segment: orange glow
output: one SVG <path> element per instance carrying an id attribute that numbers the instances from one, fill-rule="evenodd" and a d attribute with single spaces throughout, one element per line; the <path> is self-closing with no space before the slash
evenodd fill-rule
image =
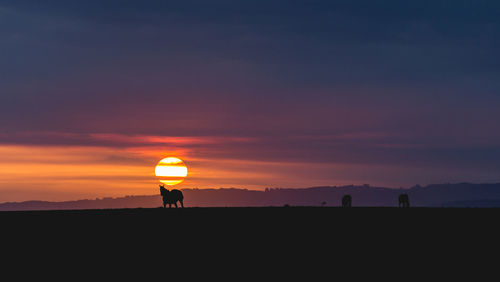
<path id="1" fill-rule="evenodd" d="M 157 165 L 155 169 L 155 175 L 159 178 L 161 182 L 167 185 L 175 185 L 181 183 L 184 179 L 187 176 L 188 172 L 187 168 L 183 162 L 183 161 L 178 158 L 174 157 L 168 157 L 161 160 Z"/>
<path id="2" fill-rule="evenodd" d="M 185 188 L 217 188 L 232 187 L 261 190 L 265 187 L 298 187 L 352 184 L 356 179 L 347 178 L 355 171 L 371 171 L 371 166 L 336 164 L 294 162 L 275 162 L 215 157 L 200 157 L 194 147 L 168 146 L 166 151 L 165 146 L 145 145 L 119 147 L 66 145 L 62 146 L 34 145 L 0 145 L 0 202 L 37 200 L 54 201 L 89 199 L 100 197 L 122 197 L 126 195 L 158 195 L 158 181 L 166 185 L 176 185 Z M 166 161 L 158 167 L 158 174 L 167 175 L 171 172 L 173 176 L 158 176 L 157 180 L 152 165 L 165 156 L 178 156 L 192 164 L 189 169 L 185 168 L 185 164 L 177 158 Z M 389 167 L 379 168 L 385 173 L 395 168 Z M 172 170 L 163 168 L 163 164 L 173 166 Z M 333 177 L 323 177 L 329 174 Z"/>

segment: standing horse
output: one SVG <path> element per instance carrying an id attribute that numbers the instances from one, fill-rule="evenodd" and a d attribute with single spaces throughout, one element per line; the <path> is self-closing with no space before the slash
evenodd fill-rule
<path id="1" fill-rule="evenodd" d="M 165 188 L 164 185 L 160 185 L 160 193 L 163 199 L 163 207 L 165 208 L 167 203 L 168 204 L 170 209 L 172 204 L 174 204 L 177 209 L 178 207 L 177 202 L 180 202 L 182 208 L 184 208 L 183 201 L 183 197 L 184 199 L 182 192 L 179 190 L 174 189 L 170 191 Z"/>
<path id="2" fill-rule="evenodd" d="M 352 203 L 352 199 L 351 195 L 344 195 L 342 198 L 342 207 L 351 207 Z"/>
<path id="3" fill-rule="evenodd" d="M 398 198 L 399 202 L 399 207 L 410 207 L 409 198 L 408 194 L 400 194 Z"/>

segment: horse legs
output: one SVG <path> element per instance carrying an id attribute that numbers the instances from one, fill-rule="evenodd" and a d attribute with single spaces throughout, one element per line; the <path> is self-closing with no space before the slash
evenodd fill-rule
<path id="1" fill-rule="evenodd" d="M 183 201 L 181 200 L 179 201 L 181 205 L 181 208 L 184 208 Z"/>
<path id="2" fill-rule="evenodd" d="M 177 202 L 174 202 L 175 208 L 178 208 Z"/>

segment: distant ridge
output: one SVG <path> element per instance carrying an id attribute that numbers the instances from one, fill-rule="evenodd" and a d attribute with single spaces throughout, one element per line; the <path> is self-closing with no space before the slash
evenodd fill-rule
<path id="1" fill-rule="evenodd" d="M 409 193 L 411 206 L 430 207 L 500 207 L 500 183 L 484 184 L 459 183 L 457 184 L 435 184 L 422 187 L 418 185 L 408 189 L 396 189 L 364 185 L 314 187 L 306 188 L 267 188 L 263 191 L 234 188 L 204 189 L 183 189 L 186 207 L 233 207 L 256 206 L 281 206 L 285 205 L 298 206 L 340 206 L 340 202 L 343 195 L 348 194 L 352 195 L 353 201 L 352 206 L 397 206 L 397 196 L 402 193 Z M 8 202 L 0 203 L 0 211 L 33 210 L 99 209 L 120 208 L 152 208 L 161 206 L 161 197 L 157 195 L 144 195 L 140 196 L 129 196 L 113 198 L 91 199 L 58 202 L 42 201 Z"/>

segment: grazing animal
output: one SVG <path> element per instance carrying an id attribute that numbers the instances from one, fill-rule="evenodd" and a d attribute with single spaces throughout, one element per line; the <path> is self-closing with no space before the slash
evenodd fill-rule
<path id="1" fill-rule="evenodd" d="M 342 207 L 351 207 L 352 203 L 352 197 L 349 195 L 344 195 L 342 198 Z"/>
<path id="2" fill-rule="evenodd" d="M 183 197 L 184 199 L 182 192 L 179 190 L 174 189 L 170 191 L 165 188 L 164 185 L 160 185 L 160 193 L 163 199 L 163 207 L 166 208 L 166 204 L 168 204 L 170 209 L 172 204 L 174 204 L 177 209 L 178 207 L 177 202 L 180 202 L 182 208 L 184 208 L 183 201 Z"/>
<path id="3" fill-rule="evenodd" d="M 399 202 L 399 207 L 410 207 L 409 198 L 408 194 L 400 194 L 398 198 Z"/>

